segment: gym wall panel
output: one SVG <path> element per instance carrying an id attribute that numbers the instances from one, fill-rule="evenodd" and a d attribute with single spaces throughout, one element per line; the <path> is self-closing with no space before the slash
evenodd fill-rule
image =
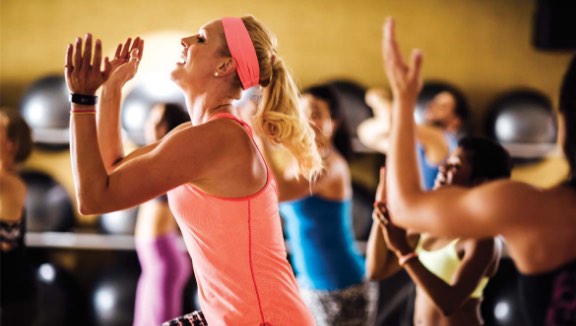
<path id="1" fill-rule="evenodd" d="M 280 51 L 302 86 L 336 77 L 349 77 L 369 86 L 385 84 L 380 55 L 381 25 L 386 16 L 393 16 L 397 18 L 399 38 L 405 52 L 414 47 L 422 48 L 425 56 L 424 77 L 447 79 L 461 86 L 470 97 L 474 108 L 480 111 L 495 93 L 511 86 L 522 85 L 535 87 L 555 98 L 558 92 L 560 76 L 568 60 L 567 53 L 548 53 L 536 51 L 531 45 L 532 21 L 536 1 L 522 0 L 490 1 L 456 0 L 416 0 L 412 1 L 388 0 L 346 0 L 234 1 L 230 0 L 208 1 L 175 0 L 125 1 L 101 0 L 97 1 L 77 0 L 2 0 L 0 19 L 0 67 L 0 100 L 4 105 L 17 106 L 26 87 L 36 79 L 49 73 L 62 72 L 66 44 L 73 41 L 76 36 L 91 32 L 103 39 L 105 49 L 113 49 L 114 45 L 130 35 L 142 35 L 164 30 L 187 30 L 193 33 L 203 22 L 225 15 L 253 14 L 268 25 L 279 36 Z"/>

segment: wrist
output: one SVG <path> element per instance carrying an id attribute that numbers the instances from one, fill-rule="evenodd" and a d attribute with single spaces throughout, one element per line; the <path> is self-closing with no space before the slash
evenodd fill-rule
<path id="1" fill-rule="evenodd" d="M 100 94 L 102 98 L 110 96 L 121 95 L 122 91 L 122 85 L 120 84 L 114 83 L 108 84 L 108 82 L 103 85 L 101 94 Z"/>
<path id="2" fill-rule="evenodd" d="M 408 262 L 413 260 L 417 258 L 418 256 L 418 254 L 417 253 L 412 251 L 400 256 L 398 256 L 398 262 L 401 267 L 404 267 Z"/>
<path id="3" fill-rule="evenodd" d="M 113 90 L 117 90 L 120 91 L 127 81 L 128 80 L 121 80 L 117 78 L 113 78 L 113 77 L 109 79 L 103 84 L 103 89 Z"/>
<path id="4" fill-rule="evenodd" d="M 71 93 L 69 99 L 71 103 L 84 106 L 92 106 L 96 105 L 97 101 L 97 96 L 96 96 L 92 94 L 75 93 Z"/>
<path id="5" fill-rule="evenodd" d="M 415 251 L 411 248 L 407 248 L 409 247 L 404 248 L 402 247 L 403 248 L 398 248 L 394 251 L 397 257 L 400 258 L 400 257 L 408 255 L 414 252 Z"/>

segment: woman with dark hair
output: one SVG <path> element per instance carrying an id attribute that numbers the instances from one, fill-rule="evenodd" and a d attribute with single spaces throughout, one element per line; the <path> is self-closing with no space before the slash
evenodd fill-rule
<path id="1" fill-rule="evenodd" d="M 388 214 L 385 184 L 387 178 L 382 170 L 376 198 L 377 204 L 374 211 L 374 221 L 367 249 L 367 274 L 370 279 L 384 279 L 404 268 L 417 286 L 413 319 L 414 325 L 484 325 L 480 311 L 484 289 L 490 277 L 496 273 L 501 252 L 499 243 L 495 238 L 491 237 L 481 239 L 467 238 L 439 237 L 428 233 L 417 234 L 393 225 Z M 502 146 L 488 139 L 473 137 L 465 137 L 459 141 L 458 147 L 441 167 L 436 179 L 435 189 L 451 185 L 471 188 L 490 180 L 508 178 L 511 173 L 511 158 Z"/>
<path id="2" fill-rule="evenodd" d="M 271 164 L 279 185 L 280 211 L 284 219 L 286 232 L 297 279 L 299 283 L 301 295 L 313 314 L 318 325 L 365 325 L 367 313 L 367 288 L 364 282 L 364 261 L 356 248 L 352 224 L 352 190 L 351 179 L 347 161 L 351 154 L 350 138 L 346 129 L 337 96 L 329 86 L 313 86 L 302 91 L 301 105 L 316 133 L 316 143 L 322 156 L 325 169 L 321 175 L 312 183 L 284 170 L 279 164 Z M 264 146 L 266 155 L 271 156 L 269 146 Z"/>
<path id="3" fill-rule="evenodd" d="M 28 263 L 25 244 L 26 222 L 25 213 L 26 185 L 18 173 L 18 168 L 30 155 L 32 148 L 31 130 L 25 120 L 19 115 L 18 111 L 2 107 L 0 111 L 0 252 L 1 280 L 0 325 L 32 325 L 35 314 L 35 279 L 33 271 Z"/>
<path id="4" fill-rule="evenodd" d="M 562 141 L 566 157 L 570 163 L 570 179 L 566 182 L 548 189 L 539 189 L 521 182 L 506 180 L 489 182 L 473 188 L 450 186 L 431 192 L 423 191 L 418 180 L 415 152 L 413 109 L 420 86 L 420 70 L 422 55 L 418 50 L 413 52 L 409 63 L 404 62 L 395 38 L 393 20 L 389 19 L 385 24 L 383 43 L 384 67 L 394 95 L 393 123 L 388 161 L 388 203 L 392 220 L 396 225 L 441 236 L 475 238 L 493 237 L 502 234 L 510 255 L 520 273 L 519 287 L 527 319 L 535 325 L 576 325 L 576 90 L 576 56 L 572 60 L 564 78 L 560 98 L 560 112 L 565 131 Z"/>

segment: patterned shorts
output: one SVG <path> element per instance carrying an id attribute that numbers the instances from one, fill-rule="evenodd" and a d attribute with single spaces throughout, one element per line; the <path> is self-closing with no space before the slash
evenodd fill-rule
<path id="1" fill-rule="evenodd" d="M 208 324 L 202 312 L 200 311 L 194 311 L 194 312 L 181 316 L 163 323 L 162 322 L 162 326 L 207 326 Z"/>
<path id="2" fill-rule="evenodd" d="M 363 283 L 340 290 L 326 291 L 313 290 L 301 288 L 300 293 L 303 300 L 310 310 L 318 326 L 363 326 L 367 324 L 368 308 L 368 287 L 367 283 Z"/>

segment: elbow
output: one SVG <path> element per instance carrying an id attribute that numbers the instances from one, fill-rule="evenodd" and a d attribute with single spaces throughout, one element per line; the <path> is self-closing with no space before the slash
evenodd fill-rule
<path id="1" fill-rule="evenodd" d="M 103 201 L 98 200 L 96 196 L 92 195 L 88 195 L 80 191 L 77 196 L 77 200 L 78 210 L 81 215 L 94 215 L 101 214 L 105 213 L 103 206 L 100 203 Z"/>
<path id="2" fill-rule="evenodd" d="M 77 202 L 78 204 L 78 210 L 81 215 L 96 215 L 101 213 L 97 206 L 92 203 L 90 203 L 87 201 L 80 199 L 79 198 Z"/>
<path id="3" fill-rule="evenodd" d="M 410 205 L 407 205 L 403 202 L 399 200 L 395 200 L 393 201 L 388 201 L 388 208 L 391 220 L 395 225 L 407 228 L 406 227 L 405 222 L 407 217 L 411 216 L 410 209 Z"/>
<path id="4" fill-rule="evenodd" d="M 396 225 L 407 229 L 413 227 L 413 223 L 419 215 L 417 214 L 420 210 L 420 194 L 418 193 L 402 196 L 389 196 L 388 204 L 388 208 L 391 220 Z"/>

